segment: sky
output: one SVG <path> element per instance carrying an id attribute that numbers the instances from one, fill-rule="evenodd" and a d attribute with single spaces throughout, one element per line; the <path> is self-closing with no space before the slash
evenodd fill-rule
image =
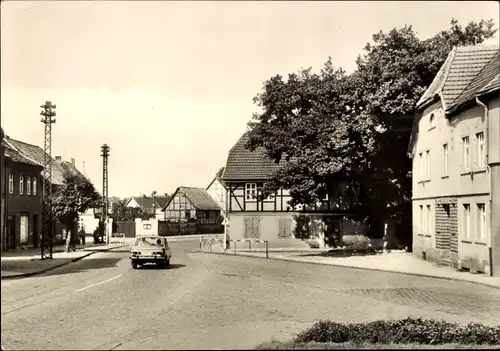
<path id="1" fill-rule="evenodd" d="M 360 1 L 305 2 L 113 1 L 3 1 L 1 5 L 1 125 L 10 137 L 43 147 L 43 125 L 40 121 L 40 105 L 49 100 L 56 104 L 56 119 L 52 134 L 52 155 L 76 159 L 76 166 L 90 178 L 100 192 L 102 188 L 102 160 L 99 147 L 105 143 L 110 146 L 109 169 L 109 195 L 124 197 L 152 193 L 173 193 L 178 186 L 206 187 L 220 167 L 224 166 L 229 150 L 244 132 L 253 113 L 259 111 L 251 99 L 261 91 L 264 81 L 277 74 L 285 75 L 311 66 L 317 72 L 330 55 L 335 66 L 351 71 L 355 68 L 355 60 L 375 33 L 411 24 L 422 40 L 448 27 L 453 16 L 462 24 L 483 19 L 494 19 L 497 28 L 499 23 L 499 4 L 495 1 L 364 2 Z M 498 42 L 498 36 L 490 42 Z"/>

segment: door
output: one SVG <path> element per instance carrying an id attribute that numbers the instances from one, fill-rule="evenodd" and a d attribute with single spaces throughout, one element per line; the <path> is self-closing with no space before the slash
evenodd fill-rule
<path id="1" fill-rule="evenodd" d="M 445 224 L 444 227 L 445 231 L 443 237 L 443 249 L 447 250 L 443 253 L 443 259 L 446 263 L 450 263 L 451 259 L 451 221 L 450 206 L 449 204 L 445 204 L 443 205 L 444 215 L 444 220 Z"/>
<path id="2" fill-rule="evenodd" d="M 21 245 L 29 243 L 28 242 L 28 241 L 29 235 L 28 237 L 29 223 L 28 216 L 26 215 L 21 215 L 20 218 L 20 241 Z"/>
<path id="3" fill-rule="evenodd" d="M 35 247 L 38 247 L 39 235 L 40 237 L 39 228 L 39 215 L 37 214 L 36 213 L 33 217 L 33 243 Z"/>
<path id="4" fill-rule="evenodd" d="M 14 249 L 16 248 L 15 231 L 15 216 L 9 216 L 7 223 L 7 235 L 6 239 L 7 243 L 6 247 L 9 249 Z"/>

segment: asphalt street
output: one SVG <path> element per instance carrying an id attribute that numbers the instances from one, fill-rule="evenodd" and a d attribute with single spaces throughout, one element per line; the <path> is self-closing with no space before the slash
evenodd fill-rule
<path id="1" fill-rule="evenodd" d="M 461 323 L 478 322 L 500 325 L 500 290 L 470 283 L 459 282 L 389 273 L 238 256 L 227 256 L 192 252 L 200 243 L 195 240 L 170 243 L 173 254 L 170 268 L 162 269 L 154 267 L 135 270 L 131 268 L 127 252 L 97 253 L 83 260 L 39 276 L 2 282 L 2 344 L 7 349 L 198 349 L 252 348 L 263 342 L 288 339 L 317 320 L 328 319 L 339 321 L 366 321 L 384 318 L 404 318 L 408 315 L 444 319 Z"/>

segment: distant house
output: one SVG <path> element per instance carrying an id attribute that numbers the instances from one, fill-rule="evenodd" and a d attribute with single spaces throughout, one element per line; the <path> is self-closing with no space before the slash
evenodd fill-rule
<path id="1" fill-rule="evenodd" d="M 227 189 L 224 184 L 221 178 L 216 175 L 207 187 L 206 190 L 223 211 L 223 216 L 225 216 L 227 196 Z"/>
<path id="2" fill-rule="evenodd" d="M 293 209 L 288 203 L 291 198 L 289 191 L 285 189 L 280 189 L 275 193 L 262 200 L 257 198 L 260 190 L 268 180 L 284 163 L 277 164 L 266 156 L 264 148 L 260 147 L 253 151 L 244 148 L 249 136 L 245 133 L 237 142 L 229 152 L 225 168 L 222 176 L 222 180 L 227 191 L 226 212 L 230 225 L 230 234 L 232 239 L 257 238 L 268 240 L 293 238 L 296 225 L 294 215 L 304 214 L 311 215 L 318 215 L 328 221 L 333 233 L 347 232 L 354 233 L 352 223 L 343 219 L 349 212 L 352 199 L 348 196 L 341 195 L 334 201 L 325 200 L 308 206 L 299 206 Z"/>
<path id="3" fill-rule="evenodd" d="M 456 267 L 500 276 L 500 110 L 499 105 L 500 59 L 498 46 L 472 46 L 454 48 L 431 84 L 418 103 L 408 155 L 413 158 L 413 252 L 427 259 Z"/>
<path id="4" fill-rule="evenodd" d="M 125 205 L 126 208 L 138 208 L 142 209 L 146 213 L 151 214 L 155 213 L 155 218 L 159 220 L 164 220 L 165 213 L 162 210 L 162 209 L 170 199 L 170 195 L 164 194 L 166 195 L 150 196 L 138 196 L 129 198 Z"/>
<path id="5" fill-rule="evenodd" d="M 223 220 L 221 207 L 217 203 L 204 188 L 186 187 L 180 186 L 174 193 L 171 198 L 162 210 L 165 214 L 166 221 L 172 224 L 178 224 L 178 227 L 171 225 L 171 228 L 177 228 L 177 230 L 186 234 L 187 232 L 200 233 L 206 233 L 223 232 L 223 228 L 221 225 Z M 172 233 L 176 233 L 174 229 L 171 229 Z"/>

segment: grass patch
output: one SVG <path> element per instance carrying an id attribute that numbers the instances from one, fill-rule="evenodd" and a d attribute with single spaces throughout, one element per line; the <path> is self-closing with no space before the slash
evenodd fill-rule
<path id="1" fill-rule="evenodd" d="M 382 320 L 365 323 L 348 323 L 344 324 L 331 321 L 319 321 L 309 328 L 299 333 L 293 341 L 286 343 L 275 342 L 261 346 L 260 349 L 318 349 L 357 348 L 440 348 L 491 348 L 495 345 L 500 350 L 500 326 L 489 326 L 478 323 L 471 323 L 464 325 L 438 320 L 415 318 L 410 317 L 402 320 Z"/>

